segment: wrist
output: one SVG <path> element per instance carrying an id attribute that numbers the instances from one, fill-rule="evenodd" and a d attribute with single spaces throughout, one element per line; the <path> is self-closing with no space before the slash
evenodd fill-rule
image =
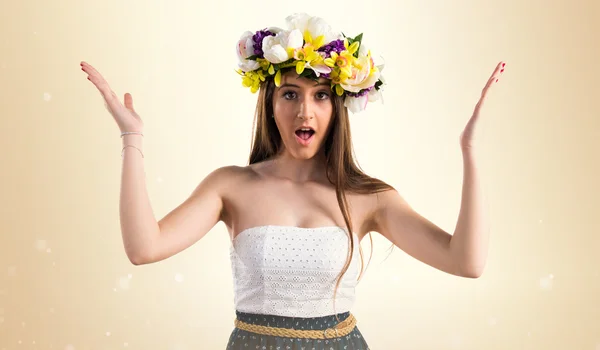
<path id="1" fill-rule="evenodd" d="M 479 150 L 473 147 L 470 147 L 466 148 L 461 148 L 462 158 L 465 160 L 475 160 L 479 158 L 480 157 L 479 152 Z"/>
<path id="2" fill-rule="evenodd" d="M 123 145 L 133 145 L 139 147 L 143 146 L 143 136 L 138 134 L 129 134 L 121 136 Z"/>
<path id="3" fill-rule="evenodd" d="M 469 153 L 476 152 L 476 147 L 475 147 L 472 145 L 461 145 L 460 147 L 462 152 L 465 153 Z"/>

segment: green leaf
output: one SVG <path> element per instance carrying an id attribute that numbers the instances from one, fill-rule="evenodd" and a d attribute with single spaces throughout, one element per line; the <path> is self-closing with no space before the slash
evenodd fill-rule
<path id="1" fill-rule="evenodd" d="M 312 69 L 306 68 L 305 69 L 299 76 L 302 77 L 308 77 L 313 73 Z"/>
<path id="2" fill-rule="evenodd" d="M 296 59 L 292 58 L 288 60 L 277 64 L 274 64 L 274 66 L 276 70 L 281 68 L 295 61 L 295 60 Z"/>
<path id="3" fill-rule="evenodd" d="M 355 37 L 353 41 L 357 41 L 359 42 L 359 46 L 357 50 L 353 55 L 354 57 L 358 58 L 359 53 L 362 42 L 363 32 Z"/>
<path id="4" fill-rule="evenodd" d="M 260 57 L 257 55 L 253 55 L 248 57 L 245 59 L 250 60 L 255 60 Z"/>

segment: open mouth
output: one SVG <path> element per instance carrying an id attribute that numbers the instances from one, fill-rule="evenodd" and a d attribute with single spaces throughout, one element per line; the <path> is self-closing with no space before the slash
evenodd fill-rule
<path id="1" fill-rule="evenodd" d="M 301 145 L 306 146 L 311 142 L 314 137 L 315 132 L 312 128 L 308 127 L 300 127 L 295 131 L 296 139 Z"/>
<path id="2" fill-rule="evenodd" d="M 313 129 L 309 128 L 301 128 L 297 130 L 296 129 L 295 133 L 298 137 L 304 140 L 308 140 L 311 136 L 313 136 L 315 132 Z"/>

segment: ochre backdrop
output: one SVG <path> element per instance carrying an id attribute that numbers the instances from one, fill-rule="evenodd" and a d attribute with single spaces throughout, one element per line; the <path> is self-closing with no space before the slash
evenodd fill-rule
<path id="1" fill-rule="evenodd" d="M 144 158 L 149 194 L 157 220 L 181 203 L 210 171 L 223 165 L 245 165 L 249 152 L 253 112 L 257 96 L 242 87 L 236 68 L 235 44 L 244 31 L 285 25 L 284 18 L 297 11 L 319 16 L 350 37 L 364 32 L 364 43 L 386 60 L 384 102 L 372 103 L 364 113 L 350 116 L 357 158 L 365 171 L 395 186 L 417 211 L 447 231 L 454 231 L 461 199 L 462 159 L 458 139 L 489 75 L 499 61 L 507 62 L 505 73 L 490 94 L 483 112 L 483 133 L 480 168 L 491 207 L 492 237 L 487 267 L 482 277 L 474 280 L 449 276 L 417 261 L 396 248 L 389 253 L 390 242 L 373 232 L 374 254 L 358 290 L 354 310 L 361 331 L 372 349 L 555 349 L 600 350 L 600 183 L 600 96 L 599 1 L 357 1 L 334 2 L 142 1 L 25 1 L 6 3 L 0 15 L 0 228 L 0 350 L 27 349 L 82 350 L 132 349 L 155 350 L 224 349 L 235 319 L 227 231 L 222 223 L 189 249 L 157 264 L 133 266 L 124 253 L 119 224 L 118 200 L 121 166 L 119 131 L 100 96 L 78 65 L 85 60 L 99 69 L 119 96 L 129 91 L 145 123 Z M 368 261 L 371 244 L 367 236 L 361 245 Z"/>

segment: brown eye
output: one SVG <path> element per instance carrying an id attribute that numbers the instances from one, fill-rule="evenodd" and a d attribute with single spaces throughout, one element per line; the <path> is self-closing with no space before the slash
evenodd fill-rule
<path id="1" fill-rule="evenodd" d="M 323 91 L 321 91 L 317 93 L 318 99 L 324 100 L 328 98 L 329 98 L 329 94 Z"/>
<path id="2" fill-rule="evenodd" d="M 286 99 L 289 100 L 294 98 L 295 96 L 295 92 L 291 91 L 287 91 L 285 92 L 284 92 L 282 96 Z M 289 96 L 292 95 L 291 97 Z"/>

